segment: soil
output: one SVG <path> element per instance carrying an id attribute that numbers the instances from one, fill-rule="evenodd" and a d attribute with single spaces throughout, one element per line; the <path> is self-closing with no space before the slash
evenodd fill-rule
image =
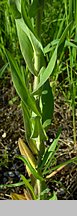
<path id="1" fill-rule="evenodd" d="M 16 158 L 16 155 L 20 154 L 18 147 L 18 140 L 20 137 L 24 139 L 24 128 L 23 124 L 22 113 L 20 104 L 20 100 L 16 93 L 11 80 L 10 74 L 5 73 L 5 77 L 3 77 L 0 81 L 0 185 L 3 184 L 9 184 L 16 183 L 20 181 L 20 174 L 27 175 L 25 169 L 23 162 Z M 59 142 L 59 148 L 56 154 L 56 163 L 59 164 L 67 160 L 72 158 L 77 155 L 77 151 L 74 147 L 73 138 L 72 116 L 72 112 L 68 105 L 65 101 L 63 96 L 61 92 L 58 93 L 58 89 L 57 88 L 55 95 L 56 95 L 55 100 L 55 104 L 54 115 L 52 123 L 50 128 L 48 131 L 48 136 L 49 138 L 46 145 L 50 145 L 54 139 L 60 125 L 62 127 L 62 131 L 61 136 Z M 61 200 L 76 200 L 77 198 L 77 165 L 74 163 L 70 163 L 72 164 L 68 165 L 49 180 L 48 181 L 48 186 L 50 187 L 51 191 L 56 191 L 58 199 Z M 0 199 L 2 200 L 11 199 L 9 195 L 13 192 L 19 193 L 22 193 L 23 189 L 23 185 L 19 187 L 5 188 L 0 189 Z"/>

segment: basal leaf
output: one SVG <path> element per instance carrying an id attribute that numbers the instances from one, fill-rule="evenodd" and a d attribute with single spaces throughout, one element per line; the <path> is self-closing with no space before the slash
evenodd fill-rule
<path id="1" fill-rule="evenodd" d="M 23 194 L 11 193 L 11 196 L 12 200 L 26 200 L 25 196 Z"/>
<path id="2" fill-rule="evenodd" d="M 9 184 L 0 184 L 0 189 L 7 188 L 19 187 L 25 184 L 23 183 L 25 182 L 17 182 L 19 183 Z"/>
<path id="3" fill-rule="evenodd" d="M 23 181 L 26 186 L 30 191 L 32 195 L 34 200 L 36 200 L 36 196 L 35 196 L 33 187 L 32 186 L 26 178 L 22 175 L 21 176 L 21 177 Z"/>
<path id="4" fill-rule="evenodd" d="M 34 169 L 35 169 L 36 165 L 37 165 L 36 160 L 34 156 L 27 145 L 26 146 L 26 142 L 25 144 L 21 138 L 19 138 L 18 143 L 19 148 L 22 156 L 26 157 Z"/>
<path id="5" fill-rule="evenodd" d="M 27 159 L 28 158 L 25 158 L 21 156 L 17 156 L 17 158 L 23 161 L 26 166 L 28 166 L 29 169 L 35 178 L 41 180 L 39 181 L 44 181 L 44 180 L 40 175 L 37 170 L 35 170 Z"/>

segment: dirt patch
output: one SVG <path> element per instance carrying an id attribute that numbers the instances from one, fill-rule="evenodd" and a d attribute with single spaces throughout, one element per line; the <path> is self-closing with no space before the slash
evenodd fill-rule
<path id="1" fill-rule="evenodd" d="M 5 78 L 0 80 L 0 184 L 7 184 L 16 183 L 20 181 L 20 173 L 26 175 L 24 164 L 15 157 L 19 152 L 18 145 L 18 141 L 19 137 L 24 138 L 24 128 L 23 124 L 22 113 L 20 104 L 20 100 L 17 95 L 11 81 L 10 74 L 5 73 Z M 48 132 L 49 141 L 48 139 L 47 144 L 48 145 L 50 145 L 55 137 L 59 127 L 60 126 L 62 127 L 62 131 L 61 136 L 59 142 L 59 148 L 56 155 L 56 163 L 59 164 L 77 155 L 76 151 L 74 148 L 73 138 L 72 119 L 72 113 L 67 103 L 65 103 L 64 99 L 61 93 L 60 93 L 56 99 L 55 97 L 55 108 L 53 121 L 51 127 Z M 52 192 L 53 190 L 57 192 L 58 199 L 69 199 L 76 200 L 77 198 L 77 165 L 75 164 L 70 164 L 48 181 L 48 184 L 51 189 Z M 10 193 L 13 192 L 21 193 L 23 189 L 23 186 L 20 187 L 3 189 L 0 189 L 0 199 L 10 199 Z"/>

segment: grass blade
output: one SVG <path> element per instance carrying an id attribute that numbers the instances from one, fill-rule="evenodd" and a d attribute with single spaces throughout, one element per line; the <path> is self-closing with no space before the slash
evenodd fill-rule
<path id="1" fill-rule="evenodd" d="M 50 170 L 50 174 L 48 176 L 46 176 L 46 178 L 49 178 L 55 175 L 58 172 L 62 169 L 67 165 L 71 163 L 77 163 L 77 157 L 74 157 L 74 158 L 68 160 L 65 162 L 59 165 L 58 165 L 54 167 Z M 49 170 L 46 171 L 45 174 L 49 173 Z M 52 172 L 53 171 L 53 172 Z M 52 172 L 52 173 L 51 172 Z"/>
<path id="2" fill-rule="evenodd" d="M 0 70 L 0 78 L 1 78 L 5 71 L 8 66 L 8 63 L 6 63 Z"/>
<path id="3" fill-rule="evenodd" d="M 27 179 L 22 175 L 21 176 L 21 177 L 23 181 L 26 186 L 26 188 L 27 186 L 30 191 L 32 195 L 34 200 L 36 200 L 36 196 L 35 196 L 33 188 Z"/>
<path id="4" fill-rule="evenodd" d="M 0 184 L 0 189 L 6 188 L 19 187 L 25 184 L 23 183 L 25 182 L 17 182 L 19 183 L 9 184 Z"/>
<path id="5" fill-rule="evenodd" d="M 58 132 L 55 139 L 51 145 L 50 144 L 49 150 L 48 148 L 45 154 L 42 162 L 40 167 L 41 169 L 44 165 L 45 167 L 45 168 L 43 172 L 43 175 L 47 169 L 48 167 L 49 169 L 49 166 L 52 160 L 52 158 L 54 155 L 56 151 L 57 146 L 59 138 L 60 138 L 61 131 L 61 127 L 58 131 Z"/>

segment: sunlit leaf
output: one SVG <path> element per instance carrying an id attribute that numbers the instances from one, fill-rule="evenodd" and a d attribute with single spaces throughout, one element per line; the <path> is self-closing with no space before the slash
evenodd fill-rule
<path id="1" fill-rule="evenodd" d="M 37 90 L 42 86 L 43 86 L 43 85 L 48 79 L 50 75 L 51 75 L 56 64 L 57 56 L 57 48 L 59 47 L 56 47 L 51 58 L 47 67 L 44 71 L 41 76 L 41 80 L 36 89 L 33 93 L 36 94 Z"/>
<path id="2" fill-rule="evenodd" d="M 11 196 L 12 200 L 26 200 L 25 195 L 21 194 L 13 193 L 11 193 Z"/>
<path id="3" fill-rule="evenodd" d="M 21 155 L 26 157 L 34 169 L 36 166 L 36 162 L 35 158 L 29 148 L 26 144 L 26 142 L 25 144 L 21 138 L 19 138 L 18 142 L 19 150 L 20 148 Z"/>
<path id="4" fill-rule="evenodd" d="M 25 61 L 28 66 L 29 69 L 31 73 L 36 75 L 34 68 L 34 61 L 33 63 L 34 59 L 34 52 L 30 41 L 28 37 L 24 31 L 22 29 L 19 23 L 19 21 L 17 18 L 16 23 L 17 31 L 20 45 L 21 51 Z"/>
<path id="5" fill-rule="evenodd" d="M 15 88 L 17 92 L 24 104 L 29 106 L 34 112 L 35 113 L 40 116 L 40 114 L 36 106 L 36 104 L 34 99 L 31 95 L 30 97 L 30 94 L 26 86 L 26 84 L 25 86 L 23 80 L 21 76 L 21 72 L 16 62 L 8 51 L 7 50 L 7 55 L 11 68 L 12 78 Z"/>
<path id="6" fill-rule="evenodd" d="M 35 178 L 41 180 L 39 181 L 44 181 L 44 180 L 40 175 L 37 170 L 35 170 L 27 159 L 28 158 L 25 158 L 21 156 L 17 156 L 17 158 L 23 161 L 25 165 L 27 165 L 31 172 Z"/>

